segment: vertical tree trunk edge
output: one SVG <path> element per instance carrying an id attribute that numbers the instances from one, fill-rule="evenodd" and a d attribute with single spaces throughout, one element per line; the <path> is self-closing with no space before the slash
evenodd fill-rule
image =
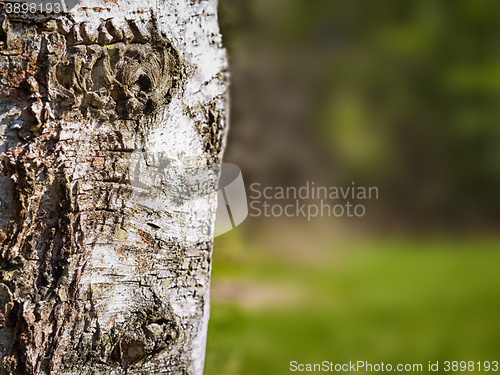
<path id="1" fill-rule="evenodd" d="M 75 0 L 65 0 L 66 12 L 16 10 L 0 0 L 0 374 L 101 375 L 202 374 L 210 307 L 209 288 L 217 194 L 178 199 L 175 187 L 181 187 L 185 171 L 221 162 L 228 130 L 228 77 L 226 56 L 218 26 L 216 1 L 158 0 L 127 1 L 89 0 L 83 6 Z M 139 150 L 169 160 L 161 170 L 170 185 L 162 207 L 138 204 L 131 176 L 131 156 Z"/>

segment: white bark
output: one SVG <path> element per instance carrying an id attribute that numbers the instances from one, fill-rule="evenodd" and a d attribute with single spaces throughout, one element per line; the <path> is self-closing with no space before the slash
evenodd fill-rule
<path id="1" fill-rule="evenodd" d="M 89 0 L 58 15 L 3 15 L 0 43 L 0 155 L 3 164 L 0 179 L 0 262 L 0 374 L 202 374 L 209 312 L 209 282 L 216 195 L 194 196 L 187 200 L 166 199 L 166 206 L 151 210 L 138 203 L 131 183 L 129 157 L 137 148 L 160 153 L 171 162 L 164 173 L 172 185 L 180 184 L 187 167 L 199 168 L 221 160 L 225 140 L 227 79 L 225 54 L 218 29 L 215 0 Z"/>

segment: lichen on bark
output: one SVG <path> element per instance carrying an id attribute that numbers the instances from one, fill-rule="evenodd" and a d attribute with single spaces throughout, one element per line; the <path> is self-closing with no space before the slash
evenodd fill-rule
<path id="1" fill-rule="evenodd" d="M 198 228 L 213 224 L 216 203 L 210 197 L 152 212 L 132 200 L 134 187 L 130 185 L 129 156 L 137 149 L 161 149 L 181 163 L 189 157 L 206 158 L 206 165 L 221 159 L 226 128 L 225 113 L 226 78 L 224 51 L 212 41 L 217 32 L 214 1 L 184 4 L 176 1 L 146 2 L 141 10 L 113 3 L 105 15 L 102 7 L 84 8 L 66 14 L 0 15 L 0 149 L 1 165 L 0 188 L 0 374 L 201 374 L 209 299 L 208 287 L 213 240 Z M 207 69 L 200 43 L 217 62 L 213 68 Z M 167 229 L 150 224 L 152 214 L 167 223 Z M 178 8 L 176 19 L 170 11 Z"/>

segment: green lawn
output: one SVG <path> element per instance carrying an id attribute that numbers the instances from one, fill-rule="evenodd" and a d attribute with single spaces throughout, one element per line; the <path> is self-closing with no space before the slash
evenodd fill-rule
<path id="1" fill-rule="evenodd" d="M 246 246 L 239 236 L 231 233 L 216 241 L 213 270 L 214 294 L 209 332 L 205 375 L 290 374 L 289 362 L 314 363 L 326 360 L 338 363 L 361 360 L 373 363 L 423 363 L 451 360 L 465 361 L 500 360 L 500 254 L 498 241 L 437 239 L 433 240 L 372 240 L 343 246 L 341 250 L 332 250 L 332 257 L 311 263 L 290 260 L 263 247 Z M 221 282 L 230 289 L 232 284 L 246 286 L 233 293 L 216 293 Z M 244 292 L 253 296 L 246 302 Z"/>

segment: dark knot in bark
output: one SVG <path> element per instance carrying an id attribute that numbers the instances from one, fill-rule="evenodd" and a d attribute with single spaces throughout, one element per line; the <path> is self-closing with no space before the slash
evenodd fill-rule
<path id="1" fill-rule="evenodd" d="M 9 97 L 25 102 L 29 96 L 29 103 L 24 108 L 24 113 L 19 130 L 22 139 L 39 132 L 47 120 L 65 118 L 77 118 L 82 116 L 104 122 L 112 122 L 116 120 L 132 120 L 139 121 L 153 116 L 162 108 L 170 102 L 181 80 L 182 72 L 179 54 L 169 41 L 158 31 L 154 17 L 146 23 L 134 20 L 117 21 L 113 19 L 103 20 L 97 27 L 87 22 L 76 23 L 66 16 L 34 22 L 5 15 L 0 26 L 0 54 L 8 57 L 9 75 L 2 83 L 7 84 Z"/>

